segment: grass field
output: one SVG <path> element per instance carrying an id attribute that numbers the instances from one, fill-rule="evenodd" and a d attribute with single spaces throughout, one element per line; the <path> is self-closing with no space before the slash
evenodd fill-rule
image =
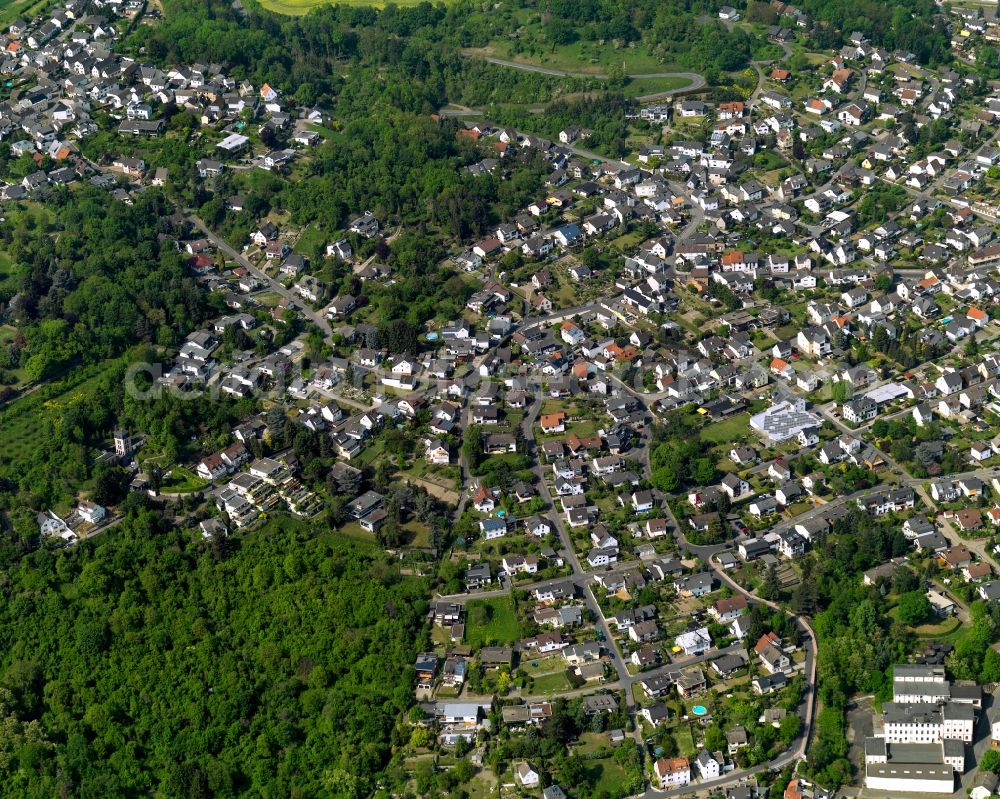
<path id="1" fill-rule="evenodd" d="M 310 224 L 302 233 L 293 248 L 295 252 L 311 257 L 311 253 L 321 247 L 327 237 L 315 224 Z"/>
<path id="2" fill-rule="evenodd" d="M 400 548 L 406 548 L 429 549 L 432 545 L 431 529 L 425 524 L 415 520 L 411 520 L 401 525 L 401 530 L 404 534 Z M 366 530 L 357 522 L 350 522 L 335 530 L 336 534 L 351 539 L 370 543 L 378 541 L 375 534 Z"/>
<path id="3" fill-rule="evenodd" d="M 912 628 L 917 635 L 922 638 L 931 638 L 938 639 L 950 637 L 959 631 L 962 626 L 961 622 L 958 618 L 950 617 L 939 622 L 925 624 Z"/>
<path id="4" fill-rule="evenodd" d="M 361 527 L 359 523 L 355 522 L 344 525 L 335 532 L 340 535 L 354 540 L 372 543 L 376 540 L 373 533 L 367 531 Z"/>
<path id="5" fill-rule="evenodd" d="M 320 6 L 333 4 L 331 0 L 261 0 L 261 6 L 276 13 L 288 15 L 303 15 Z M 385 0 L 335 0 L 340 5 L 381 7 L 385 5 Z M 422 0 L 393 0 L 395 6 L 415 6 Z"/>
<path id="6" fill-rule="evenodd" d="M 682 723 L 673 731 L 673 735 L 678 747 L 679 752 L 683 755 L 689 756 L 695 753 L 695 744 L 693 734 L 689 724 Z"/>
<path id="7" fill-rule="evenodd" d="M 469 646 L 474 648 L 494 644 L 513 644 L 521 638 L 520 627 L 511 597 L 496 598 L 471 600 L 467 604 L 466 641 Z"/>
<path id="8" fill-rule="evenodd" d="M 749 429 L 749 414 L 741 413 L 724 420 L 707 425 L 700 433 L 701 440 L 710 443 L 727 443 L 734 440 L 747 433 Z"/>
<path id="9" fill-rule="evenodd" d="M 603 758 L 588 762 L 589 769 L 597 770 L 598 772 L 594 787 L 593 796 L 609 795 L 613 790 L 618 790 L 628 776 L 623 768 L 612 758 Z"/>
<path id="10" fill-rule="evenodd" d="M 201 478 L 191 471 L 182 467 L 174 467 L 162 485 L 161 490 L 166 493 L 185 493 L 199 491 L 207 487 L 209 482 Z"/>
<path id="11" fill-rule="evenodd" d="M 111 361 L 106 365 L 97 364 L 77 369 L 61 379 L 54 380 L 40 389 L 15 400 L 3 408 L 0 418 L 0 454 L 5 462 L 15 463 L 30 454 L 31 450 L 37 446 L 37 439 L 40 430 L 46 429 L 46 422 L 57 420 L 59 409 L 80 400 L 90 385 L 101 377 L 105 369 L 112 368 L 117 362 Z"/>
<path id="12" fill-rule="evenodd" d="M 318 124 L 311 124 L 307 127 L 317 133 L 323 138 L 327 140 L 342 143 L 346 140 L 343 133 L 327 128 Z"/>
<path id="13" fill-rule="evenodd" d="M 406 539 L 408 547 L 421 548 L 425 549 L 430 548 L 432 543 L 430 528 L 425 524 L 415 520 L 411 520 L 402 525 L 402 530 L 407 534 Z"/>
<path id="14" fill-rule="evenodd" d="M 573 753 L 584 754 L 589 754 L 605 749 L 609 746 L 609 740 L 606 733 L 585 732 L 579 736 L 579 742 L 573 749 Z"/>
<path id="15" fill-rule="evenodd" d="M 526 40 L 533 35 L 539 38 L 538 46 L 529 51 L 517 52 L 518 42 L 504 39 L 494 41 L 490 46 L 474 52 L 485 55 L 558 70 L 583 74 L 604 74 L 610 66 L 624 66 L 626 74 L 636 74 L 672 71 L 675 66 L 662 64 L 648 48 L 642 45 L 632 48 L 617 48 L 611 44 L 586 41 L 582 40 L 553 48 L 543 42 L 544 36 L 539 25 L 529 25 Z M 666 89 L 652 89 L 649 93 Z M 675 71 L 684 71 L 678 67 Z"/>
<path id="16" fill-rule="evenodd" d="M 4 3 L 0 3 L 0 27 L 6 28 L 14 21 L 20 17 L 30 19 L 47 4 L 44 0 L 15 0 L 14 2 Z"/>
<path id="17" fill-rule="evenodd" d="M 571 686 L 564 670 L 539 676 L 534 681 L 532 690 L 537 694 L 548 694 L 568 690 Z"/>
<path id="18" fill-rule="evenodd" d="M 623 94 L 628 97 L 636 97 L 687 88 L 692 83 L 687 78 L 676 76 L 656 78 L 634 78 L 624 87 Z"/>

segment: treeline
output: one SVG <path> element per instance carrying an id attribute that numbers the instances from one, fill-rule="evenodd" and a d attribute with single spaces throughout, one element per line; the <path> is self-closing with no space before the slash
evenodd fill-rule
<path id="1" fill-rule="evenodd" d="M 580 146 L 600 151 L 616 157 L 624 156 L 626 152 L 625 143 L 626 129 L 625 118 L 628 102 L 621 94 L 602 93 L 570 100 L 558 100 L 546 107 L 544 114 L 533 114 L 517 106 L 499 105 L 492 108 L 490 113 L 496 123 L 535 133 L 558 142 L 558 133 L 565 128 L 572 127 L 584 128 L 589 131 L 588 137 L 575 143 Z"/>
<path id="2" fill-rule="evenodd" d="M 511 70 L 463 57 L 458 49 L 483 46 L 520 28 L 525 8 L 541 23 L 546 46 L 554 47 L 580 40 L 591 42 L 614 42 L 623 46 L 641 40 L 667 65 L 678 65 L 701 72 L 713 82 L 724 72 L 743 69 L 763 42 L 740 27 L 727 27 L 717 19 L 717 4 L 679 0 L 631 0 L 627 2 L 548 0 L 485 9 L 469 0 L 437 5 L 426 2 L 403 8 L 390 5 L 382 9 L 344 5 L 323 6 L 301 17 L 278 16 L 247 0 L 247 17 L 240 16 L 226 0 L 167 0 L 162 24 L 140 27 L 124 44 L 125 52 L 161 63 L 215 62 L 228 65 L 234 77 L 262 84 L 265 80 L 299 105 L 346 103 L 356 112 L 369 113 L 380 103 L 421 114 L 451 102 L 480 106 L 551 101 L 561 93 L 598 88 L 595 80 L 570 80 Z M 808 33 L 816 47 L 838 48 L 852 31 L 860 31 L 879 46 L 913 52 L 921 63 L 937 64 L 949 60 L 949 38 L 932 0 L 877 2 L 873 0 L 808 0 L 800 6 L 814 18 Z"/>
<path id="3" fill-rule="evenodd" d="M 258 85 L 267 82 L 300 105 L 348 103 L 358 112 L 371 112 L 372 102 L 414 112 L 432 111 L 449 101 L 485 106 L 493 102 L 541 102 L 552 98 L 554 94 L 595 88 L 600 83 L 593 79 L 570 80 L 508 69 L 461 56 L 457 48 L 485 44 L 494 36 L 503 35 L 508 29 L 482 15 L 472 3 L 375 8 L 340 5 L 323 6 L 300 18 L 275 15 L 248 0 L 248 18 L 239 17 L 228 2 L 217 0 L 205 3 L 188 0 L 167 0 L 164 20 L 156 26 L 141 26 L 122 46 L 126 51 L 161 64 L 207 62 L 223 63 L 236 79 L 247 79 Z"/>
<path id="4" fill-rule="evenodd" d="M 814 23 L 809 35 L 819 47 L 839 48 L 850 34 L 857 31 L 869 38 L 873 43 L 891 50 L 895 49 L 915 54 L 919 63 L 934 66 L 950 61 L 950 37 L 947 30 L 947 24 L 933 0 L 803 0 L 798 6 L 812 17 Z"/>
<path id="5" fill-rule="evenodd" d="M 909 552 L 912 547 L 900 530 L 897 522 L 854 511 L 835 522 L 833 534 L 820 541 L 812 552 L 803 559 L 801 580 L 788 597 L 790 607 L 797 613 L 813 615 L 812 624 L 818 639 L 818 697 L 820 704 L 815 733 L 809 749 L 808 772 L 824 786 L 837 786 L 850 781 L 851 772 L 845 728 L 845 712 L 848 698 L 857 693 L 877 693 L 886 686 L 891 665 L 906 661 L 913 638 L 904 626 L 889 616 L 885 598 L 872 586 L 865 586 L 861 578 L 862 571 Z"/>
<path id="6" fill-rule="evenodd" d="M 424 642 L 427 584 L 421 579 L 399 577 L 396 568 L 378 551 L 346 544 L 332 535 L 315 535 L 301 523 L 274 523 L 222 551 L 140 509 L 114 532 L 66 551 L 38 550 L 6 571 L 0 621 L 0 714 L 5 732 L 0 768 L 8 797 L 137 797 L 327 796 L 348 799 L 370 795 L 389 757 L 393 730 L 412 700 L 412 661 Z"/>
<path id="7" fill-rule="evenodd" d="M 30 439 L 17 447 L 7 446 L 0 454 L 0 511 L 10 511 L 14 536 L 0 538 L 0 566 L 10 561 L 19 550 L 37 545 L 38 528 L 33 512 L 73 499 L 77 492 L 100 474 L 103 468 L 94 458 L 95 448 L 110 445 L 111 432 L 119 423 L 133 433 L 141 431 L 150 449 L 161 454 L 164 463 L 173 464 L 202 455 L 200 447 L 227 444 L 229 430 L 254 410 L 254 400 L 219 399 L 198 401 L 177 397 L 170 393 L 138 399 L 127 392 L 128 363 L 156 361 L 153 351 L 140 349 L 119 360 L 94 367 L 78 369 L 64 380 L 56 381 L 0 409 L 0 426 L 10 437 L 25 429 Z M 196 432 L 204 436 L 205 444 L 191 438 Z M 140 377 L 137 384 L 141 389 L 149 386 Z"/>

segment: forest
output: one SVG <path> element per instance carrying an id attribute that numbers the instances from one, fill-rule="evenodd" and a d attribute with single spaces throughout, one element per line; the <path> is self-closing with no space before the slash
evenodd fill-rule
<path id="1" fill-rule="evenodd" d="M 8 305 L 5 320 L 18 328 L 20 335 L 0 351 L 0 369 L 23 368 L 26 381 L 41 381 L 76 365 L 117 357 L 139 342 L 175 347 L 185 335 L 224 306 L 199 287 L 174 245 L 161 243 L 158 237 L 172 209 L 159 191 L 146 192 L 132 205 L 109 201 L 105 192 L 92 186 L 76 192 L 54 191 L 45 204 L 54 219 L 43 226 L 30 214 L 13 214 L 13 219 L 0 227 L 0 242 L 15 264 L 15 277 L 0 292 L 0 304 Z"/>
<path id="2" fill-rule="evenodd" d="M 629 0 L 620 3 L 609 0 L 522 0 L 485 9 L 470 0 L 378 9 L 347 4 L 323 6 L 300 18 L 271 14 L 250 0 L 246 22 L 239 19 L 228 3 L 167 0 L 164 25 L 139 27 L 127 47 L 163 62 L 208 60 L 233 65 L 236 76 L 260 83 L 266 79 L 306 105 L 338 90 L 344 64 L 401 68 L 411 81 L 397 83 L 388 75 L 371 89 L 404 109 L 432 98 L 484 106 L 500 96 L 504 102 L 537 102 L 537 91 L 551 82 L 542 76 L 505 71 L 502 81 L 488 80 L 497 68 L 459 56 L 459 48 L 485 46 L 517 29 L 520 11 L 540 18 L 547 46 L 556 47 L 580 40 L 625 46 L 642 40 L 665 63 L 715 75 L 747 66 L 757 41 L 741 28 L 729 29 L 717 20 L 718 3 L 701 0 Z M 913 52 L 921 63 L 937 64 L 949 60 L 948 36 L 933 0 L 808 0 L 797 5 L 811 17 L 806 32 L 816 46 L 837 49 L 853 31 L 860 31 L 879 46 Z M 771 24 L 796 25 L 791 17 L 779 17 L 768 3 L 752 0 L 746 6 L 748 18 Z"/>
<path id="3" fill-rule="evenodd" d="M 422 579 L 402 577 L 383 553 L 284 518 L 249 536 L 215 544 L 134 504 L 127 520 L 115 530 L 71 550 L 39 549 L 4 572 L 0 616 L 0 767 L 6 796 L 50 798 L 58 795 L 97 799 L 151 795 L 182 799 L 212 796 L 371 797 L 377 777 L 388 762 L 393 729 L 412 701 L 411 664 L 422 643 L 428 588 Z"/>

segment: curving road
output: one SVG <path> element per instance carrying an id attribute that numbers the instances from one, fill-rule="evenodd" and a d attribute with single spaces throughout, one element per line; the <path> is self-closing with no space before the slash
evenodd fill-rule
<path id="1" fill-rule="evenodd" d="M 203 220 L 190 209 L 185 209 L 185 213 L 190 222 L 219 250 L 224 253 L 227 257 L 242 266 L 269 290 L 274 292 L 301 309 L 301 313 L 318 327 L 328 336 L 332 334 L 332 329 L 330 324 L 323 313 L 315 311 L 300 297 L 288 289 L 276 279 L 268 275 L 250 261 L 220 236 L 209 228 Z"/>
<path id="2" fill-rule="evenodd" d="M 509 60 L 469 53 L 464 54 L 480 58 L 491 64 L 535 73 L 558 77 L 607 79 L 608 75 L 601 73 L 591 73 L 566 71 L 543 67 Z M 662 72 L 658 73 L 631 73 L 626 76 L 631 79 L 683 78 L 689 81 L 689 85 L 645 97 L 664 97 L 677 93 L 695 91 L 704 87 L 707 83 L 702 75 L 691 72 Z"/>

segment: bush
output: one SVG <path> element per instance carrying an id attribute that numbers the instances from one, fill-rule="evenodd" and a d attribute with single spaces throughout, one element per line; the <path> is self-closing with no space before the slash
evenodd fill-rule
<path id="1" fill-rule="evenodd" d="M 902 595 L 897 606 L 897 618 L 903 623 L 909 626 L 916 626 L 926 621 L 929 617 L 932 611 L 930 602 L 926 595 L 920 590 L 915 590 Z"/>

